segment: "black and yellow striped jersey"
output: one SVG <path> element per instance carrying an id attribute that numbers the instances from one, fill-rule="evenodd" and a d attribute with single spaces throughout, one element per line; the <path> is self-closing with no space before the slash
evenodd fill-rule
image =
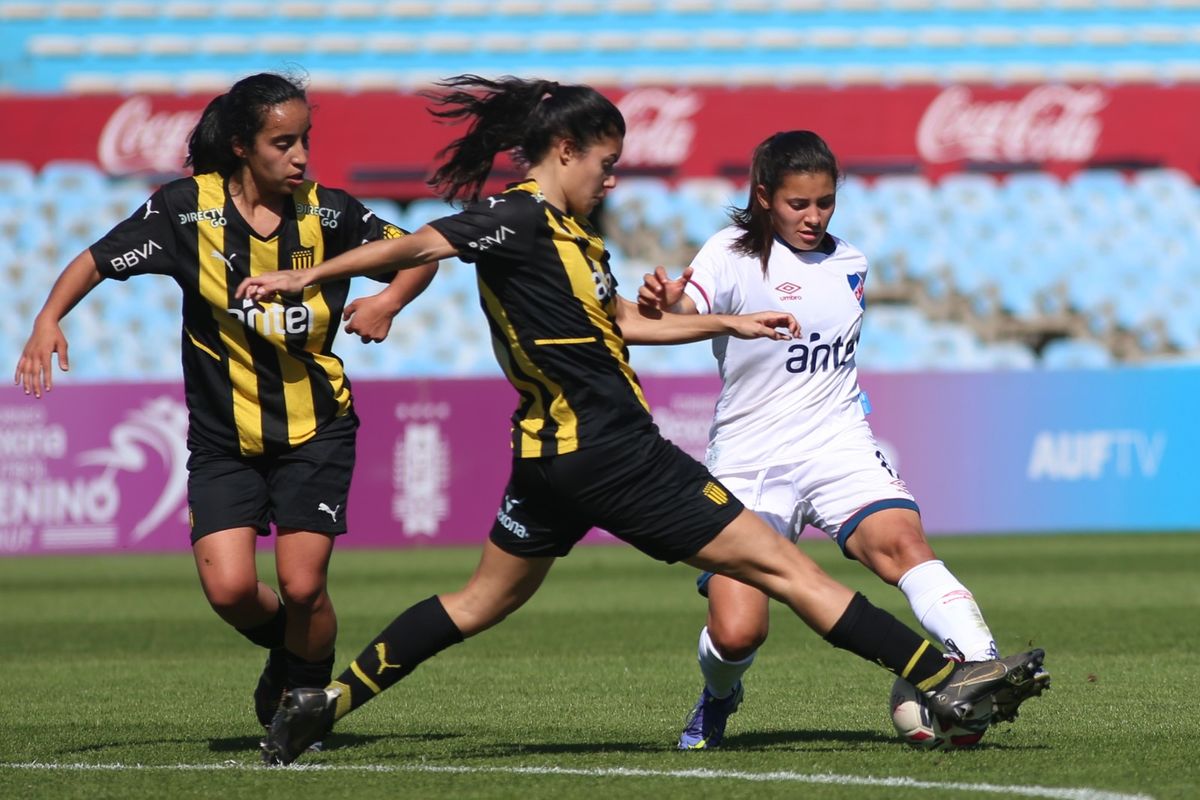
<path id="1" fill-rule="evenodd" d="M 353 413 L 350 385 L 341 362 L 331 351 L 349 289 L 349 280 L 314 286 L 278 302 L 236 300 L 233 294 L 244 277 L 282 269 L 307 269 L 366 241 L 401 236 L 405 232 L 376 216 L 348 193 L 306 182 L 296 190 L 278 229 L 268 237 L 259 236 L 240 215 L 220 174 L 212 173 L 171 181 L 152 195 L 147 202 L 90 248 L 102 276 L 123 280 L 133 275 L 151 273 L 171 276 L 183 290 L 182 362 L 189 417 L 189 445 L 246 455 L 281 452 L 301 444 L 334 419 Z"/>
<path id="2" fill-rule="evenodd" d="M 612 440 L 653 424 L 639 381 L 628 361 L 628 351 L 616 321 L 617 305 L 616 282 L 611 273 L 603 240 L 587 222 L 548 205 L 534 180 L 511 185 L 505 192 L 480 200 L 459 213 L 430 223 L 456 248 L 462 260 L 475 263 L 481 304 L 490 325 L 495 354 L 503 371 L 521 398 L 513 417 L 513 448 L 517 457 L 537 457 L 564 454 Z"/>

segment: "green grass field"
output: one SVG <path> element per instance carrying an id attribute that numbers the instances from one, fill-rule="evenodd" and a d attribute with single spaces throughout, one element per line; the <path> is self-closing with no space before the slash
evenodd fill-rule
<path id="1" fill-rule="evenodd" d="M 975 593 L 1004 652 L 1044 646 L 1054 688 L 1028 704 L 1016 724 L 994 726 L 976 750 L 934 753 L 912 750 L 894 738 L 886 708 L 892 675 L 827 645 L 777 605 L 772 636 L 747 679 L 747 698 L 719 752 L 675 752 L 674 740 L 700 688 L 694 648 L 705 605 L 691 587 L 692 569 L 658 564 L 625 547 L 585 547 L 558 564 L 535 599 L 503 625 L 432 659 L 406 680 L 342 722 L 323 752 L 284 770 L 259 767 L 250 693 L 264 657 L 206 608 L 188 555 L 0 559 L 0 798 L 73 798 L 422 798 L 745 797 L 884 798 L 1021 796 L 1086 800 L 1198 798 L 1200 607 L 1200 535 L 939 538 L 938 552 Z M 476 562 L 475 550 L 337 552 L 330 581 L 341 623 L 338 671 L 393 616 L 413 601 L 460 586 Z M 816 539 L 803 547 L 835 575 L 910 622 L 904 598 Z"/>

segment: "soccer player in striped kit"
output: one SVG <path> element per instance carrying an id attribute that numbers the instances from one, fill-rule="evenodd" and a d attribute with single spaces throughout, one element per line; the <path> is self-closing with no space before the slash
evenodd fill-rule
<path id="1" fill-rule="evenodd" d="M 335 537 L 344 533 L 358 422 L 348 379 L 331 348 L 341 320 L 364 340 L 382 341 L 394 316 L 427 286 L 438 266 L 430 263 L 396 275 L 381 293 L 346 305 L 349 281 L 333 282 L 279 302 L 245 302 L 233 295 L 241 279 L 255 273 L 305 270 L 366 241 L 402 236 L 405 232 L 376 216 L 348 193 L 307 180 L 311 115 L 304 87 L 288 77 L 265 73 L 245 77 L 208 104 L 189 139 L 187 163 L 195 174 L 165 184 L 128 218 L 70 262 L 52 289 L 17 365 L 15 381 L 37 397 L 52 387 L 52 354 L 68 369 L 68 346 L 59 321 L 101 281 L 151 273 L 171 276 L 182 290 L 182 363 L 189 422 L 188 499 L 192 547 L 202 587 L 213 611 L 247 638 L 270 652 L 254 694 L 256 716 L 266 726 L 286 686 L 324 685 L 331 675 L 337 620 L 327 588 L 327 573 Z M 275 561 L 280 593 L 258 579 L 255 560 L 256 540 L 275 524 Z"/>
<path id="2" fill-rule="evenodd" d="M 754 150 L 748 204 L 732 214 L 734 223 L 709 239 L 680 277 L 671 279 L 662 267 L 645 276 L 638 302 L 648 307 L 688 314 L 727 314 L 774 307 L 793 313 L 803 330 L 799 342 L 741 341 L 719 336 L 712 344 L 724 385 L 716 406 L 706 458 L 707 466 L 731 491 L 782 535 L 795 542 L 807 524 L 824 531 L 843 551 L 904 593 L 918 621 L 952 654 L 969 662 L 998 658 L 994 639 L 972 595 L 934 554 L 924 534 L 916 502 L 874 438 L 866 417 L 870 407 L 858 383 L 855 357 L 865 305 L 866 258 L 857 248 L 828 232 L 840 174 L 835 155 L 815 132 L 790 130 L 770 136 Z M 743 700 L 742 678 L 768 633 L 768 597 L 753 587 L 724 576 L 704 573 L 697 582 L 709 605 L 707 622 L 699 637 L 698 660 L 706 684 L 678 743 L 681 750 L 719 747 L 729 717 Z M 1022 695 L 1001 694 L 994 718 L 1012 719 L 1020 702 L 1049 684 L 1044 669 Z"/>
<path id="3" fill-rule="evenodd" d="M 602 527 L 655 559 L 733 575 L 782 601 L 830 643 L 881 664 L 914 683 L 942 713 L 959 718 L 1002 685 L 1024 685 L 1045 654 L 1038 649 L 1001 662 L 948 663 L 936 647 L 832 578 L 746 508 L 700 464 L 660 435 L 628 359 L 626 344 L 694 341 L 720 334 L 785 341 L 795 332 L 795 319 L 771 310 L 748 315 L 679 315 L 642 309 L 617 294 L 604 243 L 587 218 L 612 187 L 626 131 L 617 107 L 591 87 L 513 78 L 492 80 L 466 75 L 448 80 L 436 114 L 470 123 L 467 132 L 449 146 L 432 182 L 446 199 L 467 199 L 464 211 L 435 220 L 402 239 L 368 244 L 305 273 L 259 275 L 244 280 L 237 295 L 253 301 L 305 290 L 315 283 L 453 256 L 475 263 L 481 304 L 491 328 L 496 357 L 519 398 L 512 420 L 512 471 L 477 569 L 462 589 L 424 599 L 403 612 L 381 631 L 329 686 L 290 690 L 262 745 L 266 763 L 290 764 L 339 720 L 405 677 L 429 657 L 499 623 L 533 596 L 558 557 L 566 556 L 591 527 Z M 480 197 L 496 155 L 515 150 L 526 169 L 526 178 L 495 195 Z"/>

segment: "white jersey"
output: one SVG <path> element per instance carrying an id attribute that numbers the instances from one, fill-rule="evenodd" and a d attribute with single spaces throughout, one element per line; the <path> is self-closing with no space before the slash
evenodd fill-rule
<path id="1" fill-rule="evenodd" d="M 706 460 L 707 467 L 716 474 L 796 462 L 826 445 L 851 426 L 863 423 L 864 413 L 855 360 L 862 322 L 867 260 L 857 248 L 829 234 L 820 250 L 795 251 L 777 238 L 772 247 L 765 277 L 759 259 L 734 252 L 733 245 L 742 230 L 730 226 L 710 238 L 692 262 L 693 275 L 685 290 L 701 313 L 737 314 L 771 310 L 789 311 L 800 324 L 801 337 L 788 341 L 718 337 L 712 343 L 723 386 L 715 411 Z"/>

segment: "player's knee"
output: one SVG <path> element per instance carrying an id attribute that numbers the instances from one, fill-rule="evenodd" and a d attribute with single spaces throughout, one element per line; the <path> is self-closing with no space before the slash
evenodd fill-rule
<path id="1" fill-rule="evenodd" d="M 314 609 L 323 601 L 326 595 L 326 585 L 322 574 L 311 576 L 299 576 L 280 580 L 280 593 L 285 604 L 290 609 Z"/>
<path id="2" fill-rule="evenodd" d="M 767 640 L 768 630 L 765 625 L 715 625 L 709 624 L 709 638 L 720 657 L 727 661 L 740 661 L 752 655 Z"/>
<path id="3" fill-rule="evenodd" d="M 228 580 L 224 581 L 209 581 L 202 586 L 211 608 L 224 619 L 236 619 L 255 610 L 258 602 L 258 585 L 256 580 Z"/>

